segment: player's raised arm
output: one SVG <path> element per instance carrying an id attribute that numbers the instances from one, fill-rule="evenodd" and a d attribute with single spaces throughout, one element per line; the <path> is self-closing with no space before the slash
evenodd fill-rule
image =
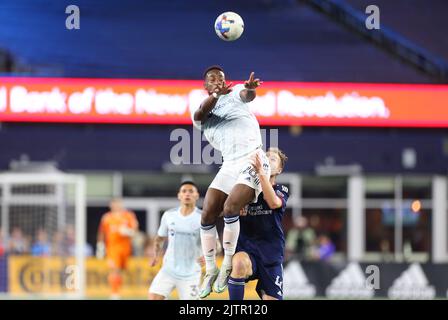
<path id="1" fill-rule="evenodd" d="M 195 121 L 199 121 L 203 122 L 207 118 L 209 114 L 215 106 L 220 96 L 230 93 L 232 90 L 232 82 L 228 86 L 225 80 L 225 75 L 222 68 L 218 66 L 210 66 L 204 73 L 204 87 L 210 96 L 204 100 L 199 108 L 195 112 L 193 117 Z"/>
<path id="2" fill-rule="evenodd" d="M 277 195 L 274 190 L 270 181 L 270 177 L 264 174 L 262 162 L 259 154 L 257 153 L 253 160 L 253 165 L 260 179 L 260 183 L 262 188 L 263 196 L 264 199 L 268 205 L 270 209 L 276 209 L 282 207 L 282 201 Z"/>
<path id="3" fill-rule="evenodd" d="M 254 100 L 256 96 L 256 88 L 263 82 L 259 80 L 261 79 L 254 79 L 254 72 L 251 72 L 249 79 L 244 83 L 245 89 L 241 90 L 240 95 L 241 100 L 246 103 L 250 102 Z"/>
<path id="4" fill-rule="evenodd" d="M 208 115 L 215 106 L 217 101 L 218 101 L 219 96 L 226 94 L 227 94 L 233 90 L 231 88 L 232 84 L 231 82 L 228 86 L 226 83 L 224 83 L 220 85 L 215 85 L 212 90 L 214 91 L 208 93 L 211 94 L 203 101 L 199 109 L 197 109 L 194 115 L 194 120 L 197 121 L 204 121 Z"/>

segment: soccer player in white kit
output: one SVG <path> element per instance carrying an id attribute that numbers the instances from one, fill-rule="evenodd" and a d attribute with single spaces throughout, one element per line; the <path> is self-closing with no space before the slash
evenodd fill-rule
<path id="1" fill-rule="evenodd" d="M 200 240 L 200 228 L 201 210 L 196 207 L 196 202 L 199 198 L 199 194 L 196 186 L 192 181 L 186 181 L 181 184 L 178 194 L 178 198 L 181 204 L 180 207 L 171 209 L 164 212 L 154 245 L 155 255 L 150 266 L 155 266 L 158 260 L 158 257 L 163 248 L 164 242 L 168 239 L 168 245 L 164 257 L 161 269 L 153 280 L 149 289 L 148 300 L 165 300 L 176 287 L 180 300 L 193 300 L 198 299 L 201 273 L 201 266 L 199 261 L 202 256 Z"/>
<path id="2" fill-rule="evenodd" d="M 234 255 L 239 234 L 239 213 L 244 206 L 256 200 L 261 191 L 260 181 L 251 163 L 251 156 L 255 153 L 260 153 L 263 164 L 263 168 L 269 177 L 270 173 L 269 162 L 261 148 L 262 144 L 261 134 L 258 122 L 254 114 L 250 110 L 248 103 L 256 98 L 256 89 L 261 83 L 259 79 L 254 79 L 253 71 L 248 80 L 232 88 L 226 84 L 224 70 L 218 66 L 211 66 L 204 72 L 205 88 L 209 95 L 200 106 L 189 106 L 194 126 L 204 131 L 204 135 L 212 146 L 221 152 L 223 159 L 223 163 L 218 173 L 208 189 L 204 201 L 201 223 L 201 242 L 206 264 L 206 273 L 201 286 L 200 298 L 205 298 L 213 291 L 220 293 L 226 289 L 232 266 L 232 256 Z M 216 219 L 223 212 L 225 224 L 223 234 L 224 259 L 220 271 L 216 265 Z"/>

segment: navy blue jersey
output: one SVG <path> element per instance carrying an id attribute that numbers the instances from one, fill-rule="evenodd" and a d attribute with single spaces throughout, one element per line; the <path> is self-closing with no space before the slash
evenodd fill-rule
<path id="1" fill-rule="evenodd" d="M 248 206 L 247 215 L 240 217 L 240 233 L 237 247 L 237 251 L 244 251 L 253 255 L 265 265 L 275 265 L 283 262 L 285 241 L 282 225 L 282 219 L 286 209 L 286 203 L 289 196 L 287 186 L 276 184 L 273 187 L 277 195 L 282 201 L 282 207 L 275 209 L 270 209 L 264 198 L 262 192 L 259 196 L 256 203 L 253 203 Z"/>

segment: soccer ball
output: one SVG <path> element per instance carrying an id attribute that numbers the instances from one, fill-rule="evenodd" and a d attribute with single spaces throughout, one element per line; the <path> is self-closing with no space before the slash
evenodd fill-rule
<path id="1" fill-rule="evenodd" d="M 215 31 L 219 38 L 226 41 L 233 41 L 238 39 L 242 34 L 244 30 L 244 23 L 240 15 L 236 13 L 232 12 L 225 12 L 218 16 L 215 22 Z"/>

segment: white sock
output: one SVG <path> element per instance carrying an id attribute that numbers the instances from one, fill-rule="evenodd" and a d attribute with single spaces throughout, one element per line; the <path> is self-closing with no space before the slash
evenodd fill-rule
<path id="1" fill-rule="evenodd" d="M 206 268 L 206 272 L 208 273 L 216 268 L 216 238 L 217 230 L 215 225 L 202 226 L 202 224 L 200 232 L 202 250 L 205 260 Z"/>
<path id="2" fill-rule="evenodd" d="M 240 229 L 239 214 L 238 216 L 228 217 L 224 217 L 225 224 L 223 234 L 223 244 L 224 254 L 223 267 L 227 268 L 231 268 L 232 264 L 232 258 L 235 253 L 237 243 L 239 235 Z"/>

